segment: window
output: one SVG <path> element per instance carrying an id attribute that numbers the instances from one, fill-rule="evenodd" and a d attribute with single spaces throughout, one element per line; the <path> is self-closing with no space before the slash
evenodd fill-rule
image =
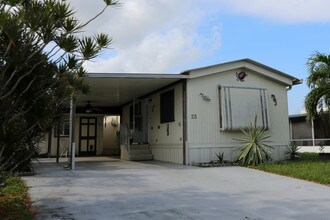
<path id="1" fill-rule="evenodd" d="M 220 125 L 221 131 L 239 130 L 250 125 L 250 123 L 254 123 L 255 117 L 257 117 L 257 125 L 265 129 L 269 129 L 270 124 L 269 122 L 267 102 L 267 90 L 260 88 L 239 87 L 227 86 L 219 86 Z"/>
<path id="2" fill-rule="evenodd" d="M 174 89 L 160 94 L 160 123 L 164 123 L 176 121 L 174 119 Z"/>
<path id="3" fill-rule="evenodd" d="M 62 122 L 61 124 L 60 122 L 59 131 L 60 136 L 69 136 L 70 130 L 70 123 L 68 122 Z M 58 137 L 58 130 L 56 125 L 54 128 L 54 136 L 57 137 Z"/>

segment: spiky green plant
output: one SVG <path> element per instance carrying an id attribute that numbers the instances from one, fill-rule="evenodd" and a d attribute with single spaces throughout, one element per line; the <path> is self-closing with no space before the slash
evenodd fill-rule
<path id="1" fill-rule="evenodd" d="M 249 165 L 256 166 L 267 161 L 271 158 L 271 153 L 270 149 L 274 148 L 267 144 L 271 141 L 266 140 L 270 137 L 269 131 L 261 127 L 257 126 L 256 119 L 254 124 L 252 123 L 246 128 L 241 130 L 244 135 L 240 138 L 234 139 L 243 144 L 237 150 L 239 153 L 237 157 L 236 156 L 236 161 L 243 165 Z"/>
<path id="2" fill-rule="evenodd" d="M 66 113 L 71 99 L 76 100 L 76 95 L 88 93 L 88 86 L 85 80 L 86 72 L 84 64 L 98 55 L 111 44 L 112 38 L 105 34 L 94 34 L 90 36 L 84 36 L 80 34 L 88 24 L 97 18 L 110 6 L 118 5 L 116 0 L 104 0 L 105 5 L 101 11 L 85 23 L 81 23 L 75 16 L 75 12 L 66 1 L 60 0 L 0 0 L 0 152 L 0 171 L 12 172 L 30 167 L 38 145 Z"/>
<path id="3" fill-rule="evenodd" d="M 216 155 L 218 159 L 218 161 L 221 165 L 223 163 L 224 159 L 224 152 L 220 152 L 222 153 L 217 153 Z"/>
<path id="4" fill-rule="evenodd" d="M 296 146 L 293 142 L 290 142 L 286 149 L 285 155 L 289 155 L 291 160 L 293 160 L 300 157 L 300 155 L 299 151 L 300 147 Z"/>

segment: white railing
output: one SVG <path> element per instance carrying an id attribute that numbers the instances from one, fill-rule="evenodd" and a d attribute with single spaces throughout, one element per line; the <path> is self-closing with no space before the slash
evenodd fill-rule
<path id="1" fill-rule="evenodd" d="M 296 145 L 307 146 L 319 146 L 321 142 L 324 145 L 328 145 L 330 144 L 326 144 L 330 142 L 330 138 L 320 138 L 322 139 L 314 138 L 316 139 L 310 138 L 305 138 L 303 139 L 292 139 L 291 141 L 295 143 Z M 303 144 L 300 144 L 301 143 Z M 309 144 L 310 143 L 312 144 Z"/>

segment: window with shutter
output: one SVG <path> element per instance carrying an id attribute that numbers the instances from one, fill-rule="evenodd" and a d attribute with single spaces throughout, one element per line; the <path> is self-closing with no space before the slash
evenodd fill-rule
<path id="1" fill-rule="evenodd" d="M 232 131 L 239 130 L 246 127 L 250 125 L 251 121 L 253 124 L 256 116 L 257 118 L 257 125 L 265 129 L 269 129 L 270 125 L 269 118 L 267 100 L 267 90 L 262 88 L 239 87 L 229 86 L 219 86 L 220 124 L 220 129 L 223 131 Z"/>

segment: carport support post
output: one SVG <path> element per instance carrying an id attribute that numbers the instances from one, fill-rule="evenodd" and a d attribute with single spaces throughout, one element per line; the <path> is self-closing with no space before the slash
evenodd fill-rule
<path id="1" fill-rule="evenodd" d="M 59 163 L 60 151 L 59 153 L 60 149 L 60 123 L 58 123 L 56 130 L 57 128 L 57 146 L 56 159 L 56 163 Z"/>
<path id="2" fill-rule="evenodd" d="M 75 169 L 75 150 L 74 135 L 75 131 L 74 127 L 75 123 L 74 121 L 75 111 L 75 106 L 73 102 L 73 97 L 72 95 L 70 102 L 70 131 L 69 135 L 70 139 L 70 145 L 71 151 L 69 165 L 70 163 L 70 169 L 73 170 Z"/>
<path id="3" fill-rule="evenodd" d="M 71 170 L 75 170 L 75 154 L 74 152 L 71 156 L 71 167 L 70 165 Z M 73 141 L 72 146 L 72 151 L 75 152 L 75 144 Z"/>

